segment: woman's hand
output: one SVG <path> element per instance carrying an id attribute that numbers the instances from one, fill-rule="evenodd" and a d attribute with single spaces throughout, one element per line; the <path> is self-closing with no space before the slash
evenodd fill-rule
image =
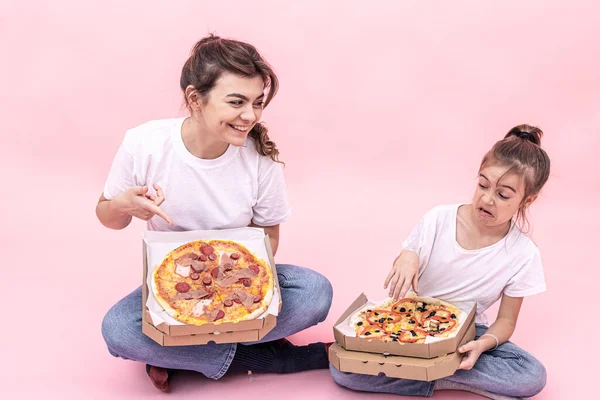
<path id="1" fill-rule="evenodd" d="M 156 191 L 157 196 L 155 197 L 148 193 L 148 186 L 137 186 L 129 188 L 114 198 L 115 207 L 119 212 L 147 221 L 155 215 L 159 216 L 173 226 L 173 223 L 171 219 L 159 206 L 164 202 L 165 198 L 163 191 L 157 184 L 152 185 Z"/>
<path id="2" fill-rule="evenodd" d="M 480 356 L 486 349 L 484 344 L 478 340 L 474 340 L 469 342 L 464 345 L 459 347 L 458 351 L 461 353 L 466 353 L 466 355 L 463 359 L 459 365 L 458 369 L 470 370 L 473 367 Z"/>
<path id="3" fill-rule="evenodd" d="M 415 252 L 407 250 L 403 250 L 399 256 L 395 260 L 390 272 L 387 277 L 384 284 L 384 290 L 389 286 L 389 296 L 396 300 L 404 297 L 412 284 L 413 290 L 418 294 L 418 275 L 419 261 L 418 256 Z"/>

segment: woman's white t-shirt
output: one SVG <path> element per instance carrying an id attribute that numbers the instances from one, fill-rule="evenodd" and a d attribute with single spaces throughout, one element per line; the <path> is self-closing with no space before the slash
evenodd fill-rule
<path id="1" fill-rule="evenodd" d="M 495 244 L 476 250 L 466 250 L 459 245 L 456 239 L 457 213 L 460 204 L 439 206 L 427 212 L 403 243 L 405 249 L 416 252 L 419 257 L 419 279 L 418 283 L 419 295 L 435 297 L 452 303 L 464 310 L 469 310 L 476 302 L 477 308 L 476 323 L 487 324 L 488 322 L 484 312 L 504 294 L 511 297 L 522 297 L 536 294 L 546 290 L 544 274 L 539 250 L 532 240 L 524 234 L 513 224 L 506 236 Z"/>
<path id="2" fill-rule="evenodd" d="M 104 198 L 111 199 L 130 187 L 148 185 L 150 193 L 154 193 L 153 184 L 158 184 L 164 192 L 166 201 L 160 206 L 173 220 L 174 226 L 170 226 L 166 221 L 156 215 L 148 221 L 148 229 L 156 231 L 179 231 L 235 228 L 248 226 L 251 221 L 260 226 L 272 226 L 284 222 L 291 213 L 284 180 L 282 166 L 269 157 L 258 154 L 253 139 L 248 138 L 244 146 L 238 147 L 230 145 L 222 156 L 215 159 L 201 159 L 188 152 L 181 137 L 181 129 L 184 118 L 149 121 L 128 131 L 113 161 L 104 189 Z"/>

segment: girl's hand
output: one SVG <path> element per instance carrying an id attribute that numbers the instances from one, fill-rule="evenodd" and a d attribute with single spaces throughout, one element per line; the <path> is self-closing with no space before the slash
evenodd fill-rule
<path id="1" fill-rule="evenodd" d="M 155 184 L 153 186 L 157 193 L 156 197 L 148 193 L 148 186 L 136 186 L 126 190 L 114 198 L 116 208 L 122 213 L 128 215 L 147 221 L 157 214 L 171 225 L 173 225 L 171 218 L 162 210 L 158 207 L 166 200 L 164 194 L 159 185 Z"/>
<path id="2" fill-rule="evenodd" d="M 412 283 L 413 290 L 418 294 L 418 272 L 419 264 L 418 255 L 412 251 L 404 250 L 395 260 L 390 272 L 387 277 L 384 284 L 384 290 L 389 286 L 389 296 L 396 300 L 404 298 Z"/>
<path id="3" fill-rule="evenodd" d="M 467 353 L 459 365 L 458 369 L 470 370 L 474 366 L 480 355 L 484 352 L 483 343 L 476 340 L 467 343 L 459 348 L 458 351 L 461 353 Z"/>

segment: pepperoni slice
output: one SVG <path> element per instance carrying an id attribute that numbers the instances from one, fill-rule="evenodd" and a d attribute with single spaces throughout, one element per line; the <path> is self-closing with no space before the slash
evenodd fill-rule
<path id="1" fill-rule="evenodd" d="M 262 297 L 258 296 L 256 296 L 253 302 L 255 303 L 259 303 L 262 299 Z"/>
<path id="2" fill-rule="evenodd" d="M 236 253 L 232 253 L 231 255 L 230 253 L 230 258 L 233 260 L 238 260 L 240 257 L 240 255 Z"/>
<path id="3" fill-rule="evenodd" d="M 190 290 L 190 286 L 188 283 L 184 282 L 180 282 L 175 285 L 175 289 L 179 292 L 181 293 L 185 293 L 189 291 Z"/>
<path id="4" fill-rule="evenodd" d="M 200 247 L 200 250 L 203 255 L 208 256 L 214 253 L 214 249 L 212 246 L 208 245 L 205 244 Z"/>
<path id="5" fill-rule="evenodd" d="M 223 310 L 219 310 L 216 316 L 214 321 L 221 319 L 225 316 L 225 314 Z"/>
<path id="6" fill-rule="evenodd" d="M 208 286 L 209 285 L 212 283 L 212 279 L 208 276 L 207 276 L 205 277 L 204 277 L 202 281 L 204 285 Z"/>
<path id="7" fill-rule="evenodd" d="M 208 259 L 212 261 L 215 261 L 217 257 L 215 253 L 210 253 L 212 254 L 208 255 Z"/>
<path id="8" fill-rule="evenodd" d="M 256 274 L 258 274 L 260 270 L 260 268 L 256 265 L 250 265 L 248 268 L 254 272 Z"/>
<path id="9" fill-rule="evenodd" d="M 219 271 L 218 267 L 211 269 L 211 274 L 214 279 L 218 278 Z"/>
<path id="10" fill-rule="evenodd" d="M 189 255 L 189 258 L 193 260 L 198 260 L 200 258 L 197 254 L 193 253 Z"/>
<path id="11" fill-rule="evenodd" d="M 225 308 L 226 307 L 231 307 L 233 305 L 233 301 L 230 299 L 228 299 L 224 301 Z"/>
<path id="12" fill-rule="evenodd" d="M 198 280 L 199 278 L 199 274 L 197 272 L 193 272 L 190 274 L 190 278 L 193 280 Z"/>
<path id="13" fill-rule="evenodd" d="M 207 261 L 208 259 L 209 258 L 205 255 L 203 253 L 202 256 L 201 254 L 199 258 L 200 260 L 201 261 Z"/>
<path id="14" fill-rule="evenodd" d="M 241 300 L 236 298 L 236 299 L 233 300 L 234 302 L 238 304 L 242 304 Z"/>
<path id="15" fill-rule="evenodd" d="M 242 282 L 245 287 L 249 287 L 251 286 L 251 282 L 250 278 L 244 278 L 243 277 Z"/>

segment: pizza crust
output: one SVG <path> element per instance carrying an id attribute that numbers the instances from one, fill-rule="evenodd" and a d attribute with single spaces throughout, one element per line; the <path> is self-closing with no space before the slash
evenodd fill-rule
<path id="1" fill-rule="evenodd" d="M 249 320 L 256 319 L 262 315 L 268 308 L 271 302 L 273 295 L 273 288 L 272 281 L 271 279 L 271 284 L 269 289 L 267 291 L 266 295 L 263 300 L 262 299 L 261 305 L 258 309 L 251 313 L 246 316 L 247 317 L 242 320 Z"/>
<path id="2" fill-rule="evenodd" d="M 180 318 L 179 317 L 179 313 L 169 305 L 169 303 L 160 296 L 158 294 L 158 289 L 156 285 L 156 278 L 158 270 L 156 268 L 151 281 L 152 283 L 152 289 L 154 296 L 156 300 L 159 304 L 167 313 L 167 314 L 176 319 Z"/>

